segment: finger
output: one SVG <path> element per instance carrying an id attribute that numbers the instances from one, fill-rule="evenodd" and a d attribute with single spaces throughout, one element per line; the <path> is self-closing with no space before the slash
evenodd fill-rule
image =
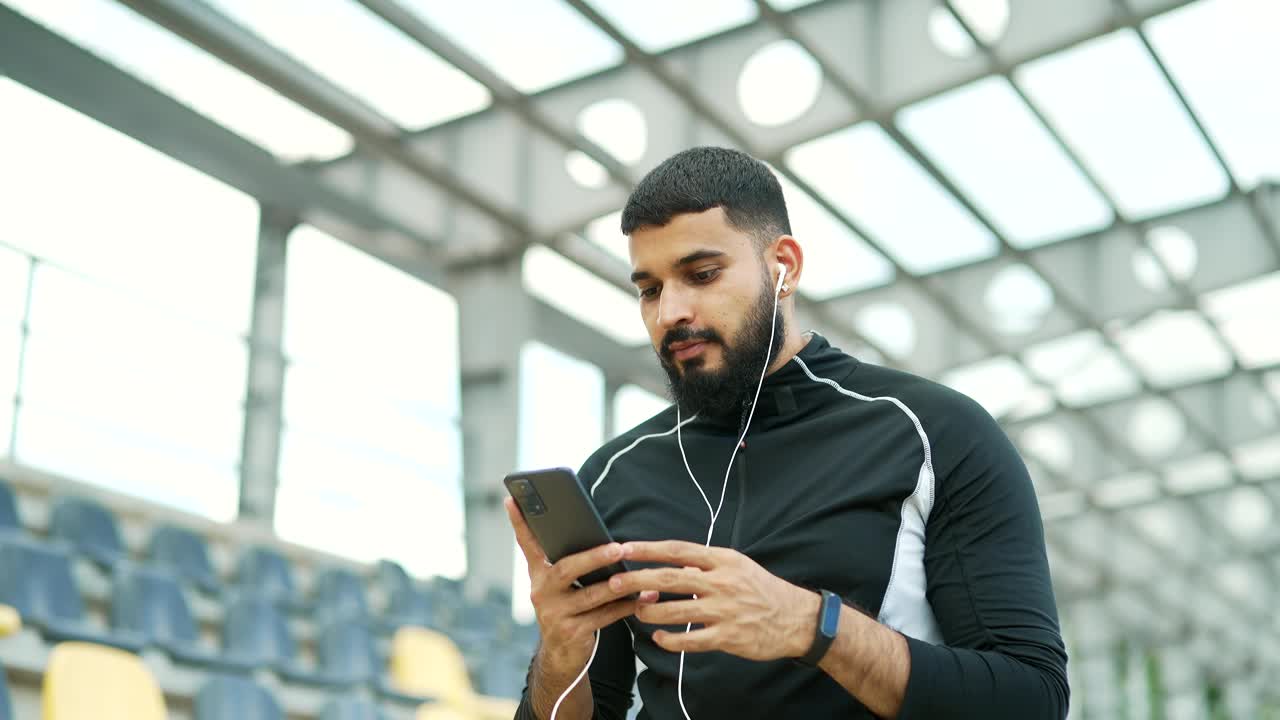
<path id="1" fill-rule="evenodd" d="M 607 581 L 601 581 L 586 586 L 579 590 L 572 592 L 569 602 L 568 609 L 569 614 L 575 615 L 585 613 L 623 597 L 625 593 L 616 592 Z"/>
<path id="2" fill-rule="evenodd" d="M 597 608 L 589 612 L 579 615 L 574 618 L 592 631 L 601 629 L 635 613 L 637 606 L 637 601 L 630 599 L 622 599 Z"/>
<path id="3" fill-rule="evenodd" d="M 656 630 L 652 637 L 655 644 L 670 652 L 703 652 L 723 649 L 722 634 L 718 626 L 711 626 L 687 632 L 674 632 L 662 630 Z"/>
<path id="4" fill-rule="evenodd" d="M 645 561 L 697 567 L 703 569 L 713 569 L 724 560 L 723 550 L 683 541 L 667 541 L 645 542 L 637 541 L 624 543 L 624 557 L 629 560 Z"/>
<path id="5" fill-rule="evenodd" d="M 717 607 L 709 599 L 698 599 L 696 600 L 673 600 L 660 603 L 644 604 L 638 608 L 635 614 L 637 619 L 643 622 L 656 625 L 681 625 L 689 623 L 712 624 L 722 619 Z"/>
<path id="6" fill-rule="evenodd" d="M 663 591 L 680 594 L 706 594 L 711 585 L 704 572 L 698 569 L 662 567 L 638 570 L 615 574 L 609 581 L 610 586 L 620 595 L 645 591 Z"/>
<path id="7" fill-rule="evenodd" d="M 617 543 L 609 543 L 564 557 L 555 563 L 553 568 L 558 578 L 558 584 L 566 587 L 579 578 L 595 570 L 606 567 L 620 560 L 622 553 L 622 547 Z"/>
<path id="8" fill-rule="evenodd" d="M 547 560 L 544 552 L 529 528 L 513 498 L 507 496 L 503 501 L 518 544 L 531 570 L 545 564 Z"/>

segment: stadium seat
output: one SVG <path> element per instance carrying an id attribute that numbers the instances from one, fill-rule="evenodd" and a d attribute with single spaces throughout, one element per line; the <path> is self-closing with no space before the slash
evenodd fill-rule
<path id="1" fill-rule="evenodd" d="M 161 570 L 125 564 L 118 568 L 113 583 L 111 610 L 112 627 L 116 630 L 139 634 L 147 644 L 161 649 L 178 662 L 224 671 L 247 672 L 254 666 L 250 661 L 232 656 L 224 656 L 201 645 L 198 627 L 186 598 L 176 579 Z"/>
<path id="2" fill-rule="evenodd" d="M 6 674 L 3 667 L 0 665 L 0 720 L 14 720 L 14 714 L 8 687 Z"/>
<path id="3" fill-rule="evenodd" d="M 50 536 L 69 542 L 74 549 L 100 566 L 109 569 L 122 560 L 127 559 L 128 555 L 115 518 L 111 511 L 96 501 L 86 498 L 69 496 L 58 499 L 54 505 L 50 522 Z"/>
<path id="4" fill-rule="evenodd" d="M 50 655 L 43 682 L 43 720 L 164 720 L 167 716 L 163 696 L 152 674 L 137 656 L 117 649 L 89 643 L 67 642 L 55 646 Z"/>
<path id="5" fill-rule="evenodd" d="M 317 639 L 317 654 L 323 675 L 345 684 L 359 684 L 371 686 L 380 696 L 398 702 L 415 706 L 434 699 L 428 695 L 401 692 L 388 682 L 384 672 L 386 665 L 379 660 L 372 634 L 362 622 L 336 621 L 328 624 L 321 631 Z"/>
<path id="6" fill-rule="evenodd" d="M 403 626 L 410 625 L 436 628 L 444 625 L 438 596 L 426 590 L 409 585 L 392 592 L 382 617 L 382 626 L 389 632 L 393 632 Z"/>
<path id="7" fill-rule="evenodd" d="M 386 715 L 376 704 L 358 697 L 348 696 L 334 699 L 325 704 L 320 713 L 319 720 L 387 720 Z"/>
<path id="8" fill-rule="evenodd" d="M 391 560 L 381 559 L 376 565 L 374 581 L 388 596 L 404 588 L 412 588 L 414 584 L 413 580 L 401 565 Z"/>
<path id="9" fill-rule="evenodd" d="M 217 676 L 205 683 L 197 693 L 194 704 L 194 720 L 285 720 L 285 716 L 279 704 L 269 691 L 247 678 L 226 676 Z"/>
<path id="10" fill-rule="evenodd" d="M 22 528 L 17 509 L 16 499 L 10 485 L 0 476 L 0 534 L 11 532 L 22 533 Z"/>
<path id="11" fill-rule="evenodd" d="M 467 654 L 484 653 L 495 644 L 504 643 L 511 640 L 514 625 L 510 605 L 501 606 L 487 599 L 476 602 L 464 604 L 459 610 L 451 634 Z"/>
<path id="12" fill-rule="evenodd" d="M 227 609 L 224 621 L 223 636 L 224 655 L 243 660 L 254 667 L 272 669 L 288 680 L 317 685 L 340 686 L 344 684 L 341 678 L 328 677 L 322 673 L 304 668 L 297 660 L 297 646 L 282 612 L 270 598 L 246 594 L 234 600 Z"/>
<path id="13" fill-rule="evenodd" d="M 191 530 L 171 525 L 160 525 L 153 530 L 148 543 L 147 554 L 153 563 L 164 568 L 184 582 L 191 583 L 202 591 L 212 594 L 219 592 L 222 584 L 210 559 L 207 544 L 203 538 Z"/>
<path id="14" fill-rule="evenodd" d="M 285 557 L 273 549 L 261 546 L 252 546 L 245 549 L 238 560 L 236 572 L 236 584 L 241 588 L 269 598 L 289 609 L 305 609 L 305 604 L 298 592 L 291 565 Z"/>
<path id="15" fill-rule="evenodd" d="M 62 549 L 13 535 L 0 538 L 0 601 L 13 607 L 24 620 L 39 630 L 46 639 L 52 641 L 72 640 L 104 644 L 136 652 L 144 646 L 144 639 L 138 634 L 126 632 L 113 633 L 92 628 L 86 620 L 84 605 L 72 575 L 70 558 Z"/>
<path id="16" fill-rule="evenodd" d="M 357 573 L 344 568 L 330 568 L 323 571 L 317 579 L 313 605 L 313 617 L 316 622 L 322 624 L 341 619 L 355 619 L 363 621 L 368 618 L 368 609 L 363 580 Z"/>
<path id="17" fill-rule="evenodd" d="M 7 605 L 0 605 L 0 637 L 11 635 L 20 631 L 22 627 L 22 622 L 21 617 L 17 610 Z"/>
<path id="18" fill-rule="evenodd" d="M 479 668 L 477 683 L 480 691 L 490 696 L 508 698 L 519 698 L 523 690 L 532 653 L 527 654 L 512 648 L 492 648 Z"/>
<path id="19" fill-rule="evenodd" d="M 470 718 L 508 720 L 514 716 L 518 703 L 513 700 L 483 696 L 476 693 L 470 681 L 465 661 L 457 646 L 444 634 L 430 629 L 415 627 L 403 627 L 393 636 L 390 669 L 393 684 L 400 691 L 414 694 L 436 696 L 444 704 Z M 448 712 L 442 709 L 438 713 Z"/>

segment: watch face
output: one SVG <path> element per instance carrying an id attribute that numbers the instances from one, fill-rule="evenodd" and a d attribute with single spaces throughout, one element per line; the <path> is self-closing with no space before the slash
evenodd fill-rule
<path id="1" fill-rule="evenodd" d="M 840 598 L 832 593 L 828 595 L 824 595 L 824 599 L 819 630 L 823 635 L 830 637 L 834 637 L 837 632 L 838 623 L 842 606 L 842 602 Z"/>

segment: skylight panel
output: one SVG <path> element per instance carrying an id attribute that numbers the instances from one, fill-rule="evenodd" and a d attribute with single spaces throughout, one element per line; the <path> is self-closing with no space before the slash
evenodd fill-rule
<path id="1" fill-rule="evenodd" d="M 1104 345 L 1102 336 L 1092 329 L 1048 341 L 1027 349 L 1023 354 L 1024 361 L 1035 376 L 1051 384 L 1060 400 L 1066 405 L 1080 407 L 1134 394 L 1140 390 L 1141 381 L 1119 354 Z"/>
<path id="2" fill-rule="evenodd" d="M 889 283 L 895 277 L 892 265 L 846 225 L 784 176 L 777 175 L 784 192 L 793 236 L 797 238 L 804 252 L 804 267 L 798 290 L 808 297 L 817 300 Z"/>
<path id="3" fill-rule="evenodd" d="M 645 51 L 655 53 L 751 22 L 757 17 L 758 9 L 752 0 L 699 0 L 695 3 L 684 0 L 648 0 L 642 3 L 631 0 L 589 0 L 590 5 Z"/>
<path id="4" fill-rule="evenodd" d="M 1117 332 L 1116 338 L 1123 351 L 1150 383 L 1158 387 L 1168 387 L 1225 375 L 1232 369 L 1233 361 L 1230 353 L 1217 339 L 1203 316 L 1193 311 L 1160 311 L 1130 327 Z"/>
<path id="5" fill-rule="evenodd" d="M 1218 452 L 1208 452 L 1166 465 L 1164 472 L 1166 486 L 1172 493 L 1181 494 L 1200 493 L 1228 486 L 1232 481 L 1232 467 L 1226 458 Z"/>
<path id="6" fill-rule="evenodd" d="M 1280 363 L 1280 322 L 1275 315 L 1280 307 L 1280 272 L 1272 274 L 1206 294 L 1202 299 L 1204 309 L 1218 326 L 1243 367 L 1250 368 Z"/>
<path id="7" fill-rule="evenodd" d="M 913 274 L 923 274 L 993 256 L 997 250 L 997 241 L 964 207 L 921 168 L 876 125 L 865 122 L 798 146 L 787 152 L 787 165 L 839 210 L 862 226 L 882 248 Z"/>
<path id="8" fill-rule="evenodd" d="M 1229 188 L 1227 177 L 1133 30 L 1121 30 L 1021 67 L 1014 77 L 1116 202 L 1122 214 L 1134 220 L 1221 198 Z"/>
<path id="9" fill-rule="evenodd" d="M 72 3 L 31 0 L 5 0 L 7 4 L 59 34 L 285 160 L 330 159 L 351 151 L 352 138 L 344 131 L 289 100 L 244 73 L 143 18 L 122 5 L 104 0 L 82 0 Z"/>
<path id="10" fill-rule="evenodd" d="M 630 266 L 631 262 L 627 236 L 621 234 L 621 211 L 616 211 L 589 222 L 585 231 L 587 239 L 591 242 L 600 247 Z"/>
<path id="11" fill-rule="evenodd" d="M 640 315 L 637 299 L 547 248 L 535 245 L 526 251 L 522 268 L 525 287 L 534 295 L 548 304 L 613 338 L 620 343 L 631 346 L 645 344 L 648 340 L 648 335 Z"/>
<path id="12" fill-rule="evenodd" d="M 491 99 L 486 89 L 385 22 L 354 0 L 209 0 L 215 6 L 271 44 L 305 64 L 406 129 L 420 129 L 485 108 Z"/>
<path id="13" fill-rule="evenodd" d="M 1275 70 L 1280 66 L 1280 5 L 1272 0 L 1202 0 L 1150 20 L 1144 27 L 1151 43 L 1224 158 L 1239 184 L 1249 190 L 1265 177 L 1280 178 L 1280 143 L 1275 134 L 1280 124 L 1280 93 L 1261 89 L 1275 86 Z"/>
<path id="14" fill-rule="evenodd" d="M 1013 246 L 1027 248 L 1101 229 L 1110 223 L 1114 216 L 1106 203 L 1003 77 L 992 76 L 906 108 L 897 116 L 903 130 L 1006 236 Z"/>
<path id="15" fill-rule="evenodd" d="M 1032 382 L 1020 364 L 1008 357 L 994 357 L 964 367 L 951 370 L 943 376 L 942 382 L 980 403 L 994 417 L 999 418 L 1017 410 L 1032 387 Z"/>
<path id="16" fill-rule="evenodd" d="M 623 58 L 622 49 L 602 31 L 562 0 L 469 0 L 465 2 L 440 2 L 436 0 L 410 0 L 406 4 L 426 21 L 506 80 L 521 92 L 532 93 L 619 63 Z"/>

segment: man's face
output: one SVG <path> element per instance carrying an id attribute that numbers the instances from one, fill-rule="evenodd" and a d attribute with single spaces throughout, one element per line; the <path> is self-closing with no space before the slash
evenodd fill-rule
<path id="1" fill-rule="evenodd" d="M 740 404 L 743 394 L 753 389 L 765 364 L 773 313 L 772 276 L 749 235 L 731 226 L 720 207 L 703 212 L 678 215 L 665 226 L 638 228 L 630 237 L 633 277 L 640 299 L 641 313 L 654 348 L 669 379 L 674 399 L 690 411 L 723 414 Z M 774 333 L 776 350 L 784 335 L 780 322 Z"/>

